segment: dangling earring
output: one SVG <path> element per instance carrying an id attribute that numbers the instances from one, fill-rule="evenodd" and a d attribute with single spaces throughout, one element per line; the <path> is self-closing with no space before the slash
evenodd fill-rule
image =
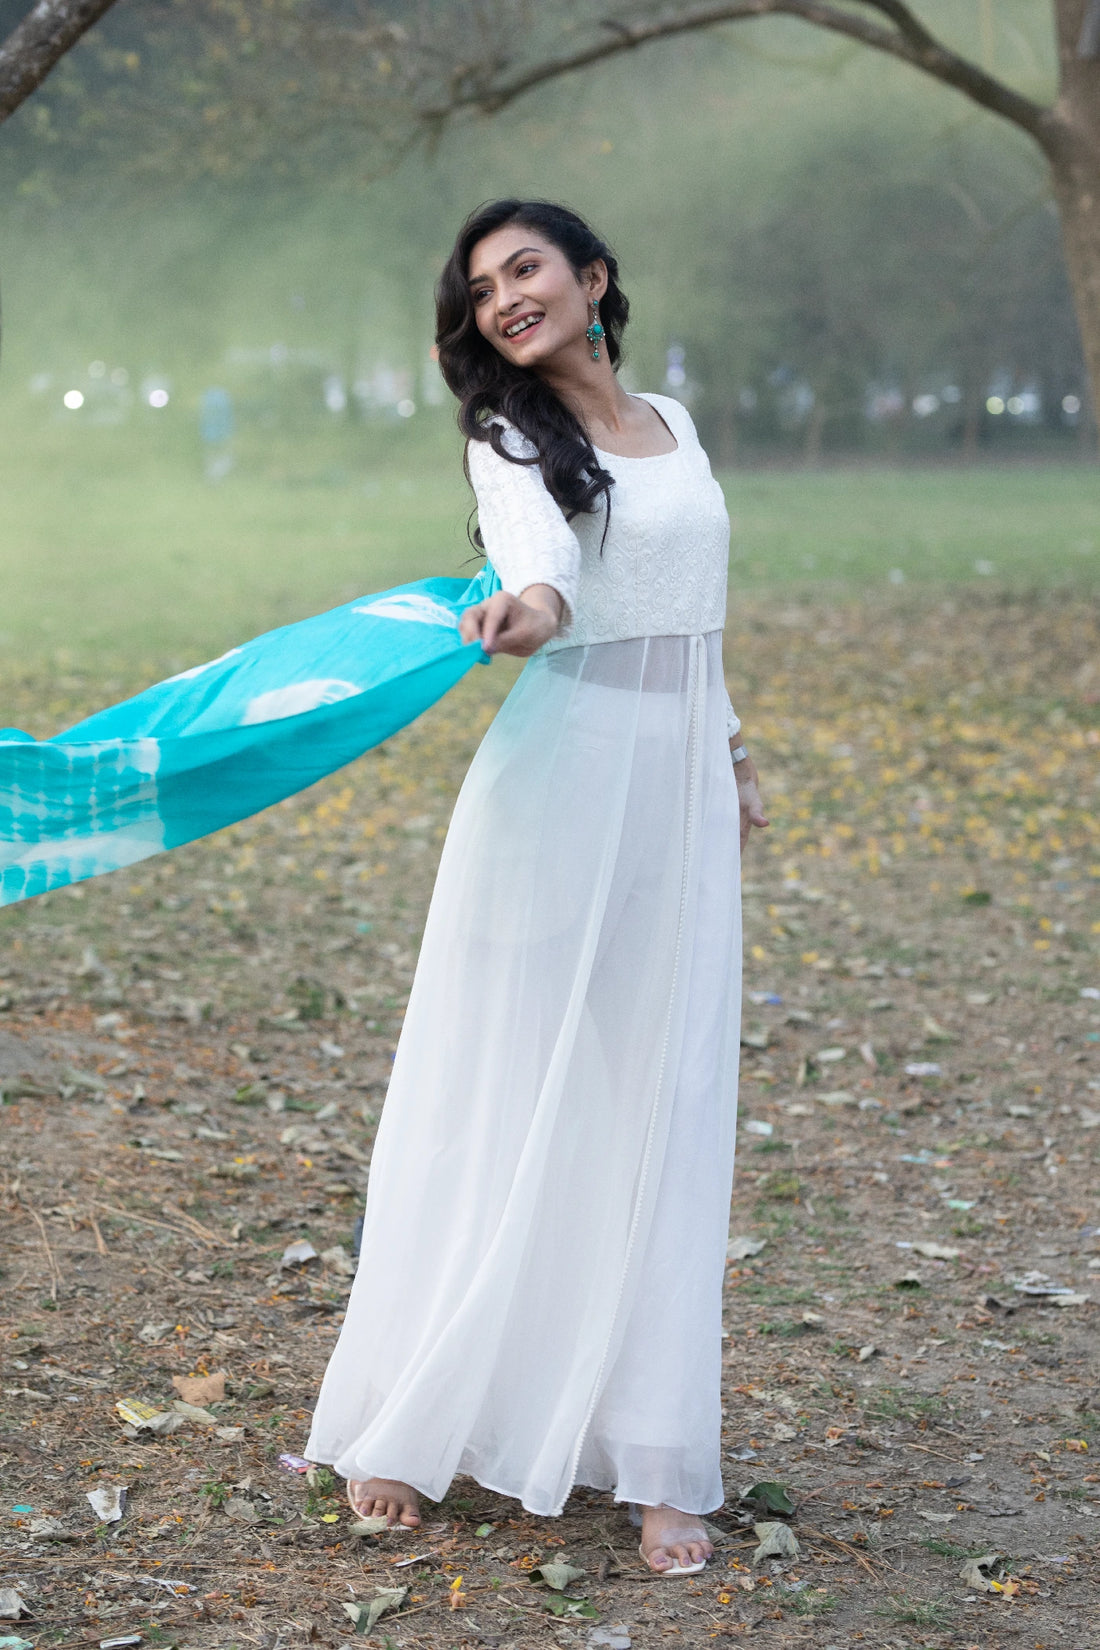
<path id="1" fill-rule="evenodd" d="M 606 335 L 599 318 L 598 300 L 592 300 L 593 318 L 591 323 L 586 330 L 586 336 L 592 347 L 592 359 L 596 361 L 600 360 L 600 344 Z"/>

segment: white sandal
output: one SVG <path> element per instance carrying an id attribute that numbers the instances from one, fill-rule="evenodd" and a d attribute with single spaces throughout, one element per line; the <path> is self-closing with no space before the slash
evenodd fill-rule
<path id="1" fill-rule="evenodd" d="M 643 1547 L 639 1544 L 638 1552 L 640 1556 L 652 1575 L 660 1579 L 667 1579 L 691 1576 L 699 1573 L 706 1569 L 709 1560 L 703 1560 L 686 1566 L 675 1562 L 667 1568 L 658 1570 L 650 1564 Z"/>
<path id="2" fill-rule="evenodd" d="M 652 1575 L 661 1579 L 686 1577 L 697 1574 L 706 1569 L 709 1560 L 704 1560 L 685 1566 L 675 1562 L 666 1569 L 657 1570 L 652 1567 L 643 1548 L 639 1542 L 639 1555 Z M 629 1503 L 629 1521 L 638 1528 L 642 1523 L 642 1514 L 639 1504 Z"/>

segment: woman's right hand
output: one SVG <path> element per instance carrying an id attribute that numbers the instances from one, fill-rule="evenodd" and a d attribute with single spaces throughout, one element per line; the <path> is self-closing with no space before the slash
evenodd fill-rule
<path id="1" fill-rule="evenodd" d="M 561 595 L 549 585 L 539 585 L 527 588 L 523 598 L 501 591 L 485 601 L 467 609 L 460 619 L 459 630 L 464 643 L 479 640 L 486 654 L 505 653 L 527 658 L 538 651 L 558 630 L 563 606 Z"/>

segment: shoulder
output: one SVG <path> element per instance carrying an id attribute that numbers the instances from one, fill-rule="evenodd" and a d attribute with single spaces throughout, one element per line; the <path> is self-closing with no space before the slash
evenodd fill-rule
<path id="1" fill-rule="evenodd" d="M 658 413 L 678 440 L 686 437 L 696 444 L 698 439 L 693 421 L 687 408 L 675 398 L 653 392 L 639 392 L 639 398 L 649 403 Z"/>
<path id="2" fill-rule="evenodd" d="M 508 461 L 514 460 L 526 465 L 537 458 L 537 449 L 532 441 L 502 414 L 493 414 L 482 427 L 486 432 L 486 439 L 469 439 L 467 445 L 467 461 L 472 473 L 488 474 L 498 467 L 511 469 L 516 466 Z M 490 431 L 498 432 L 497 440 L 507 457 L 502 457 L 491 437 Z"/>

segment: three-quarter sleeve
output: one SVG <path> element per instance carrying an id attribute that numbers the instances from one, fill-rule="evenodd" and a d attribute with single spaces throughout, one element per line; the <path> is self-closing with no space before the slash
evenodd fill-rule
<path id="1" fill-rule="evenodd" d="M 727 738 L 732 739 L 740 732 L 741 722 L 735 712 L 727 690 L 726 696 L 727 716 Z"/>
<path id="2" fill-rule="evenodd" d="M 518 596 L 533 584 L 547 584 L 557 591 L 563 600 L 563 613 L 559 633 L 567 632 L 573 622 L 580 574 L 580 547 L 560 507 L 547 490 L 537 465 L 514 463 L 496 453 L 487 441 L 470 441 L 468 449 L 468 470 L 477 501 L 478 522 L 486 553 L 507 592 Z M 535 447 L 511 425 L 504 425 L 505 447 L 519 456 L 533 456 Z"/>

